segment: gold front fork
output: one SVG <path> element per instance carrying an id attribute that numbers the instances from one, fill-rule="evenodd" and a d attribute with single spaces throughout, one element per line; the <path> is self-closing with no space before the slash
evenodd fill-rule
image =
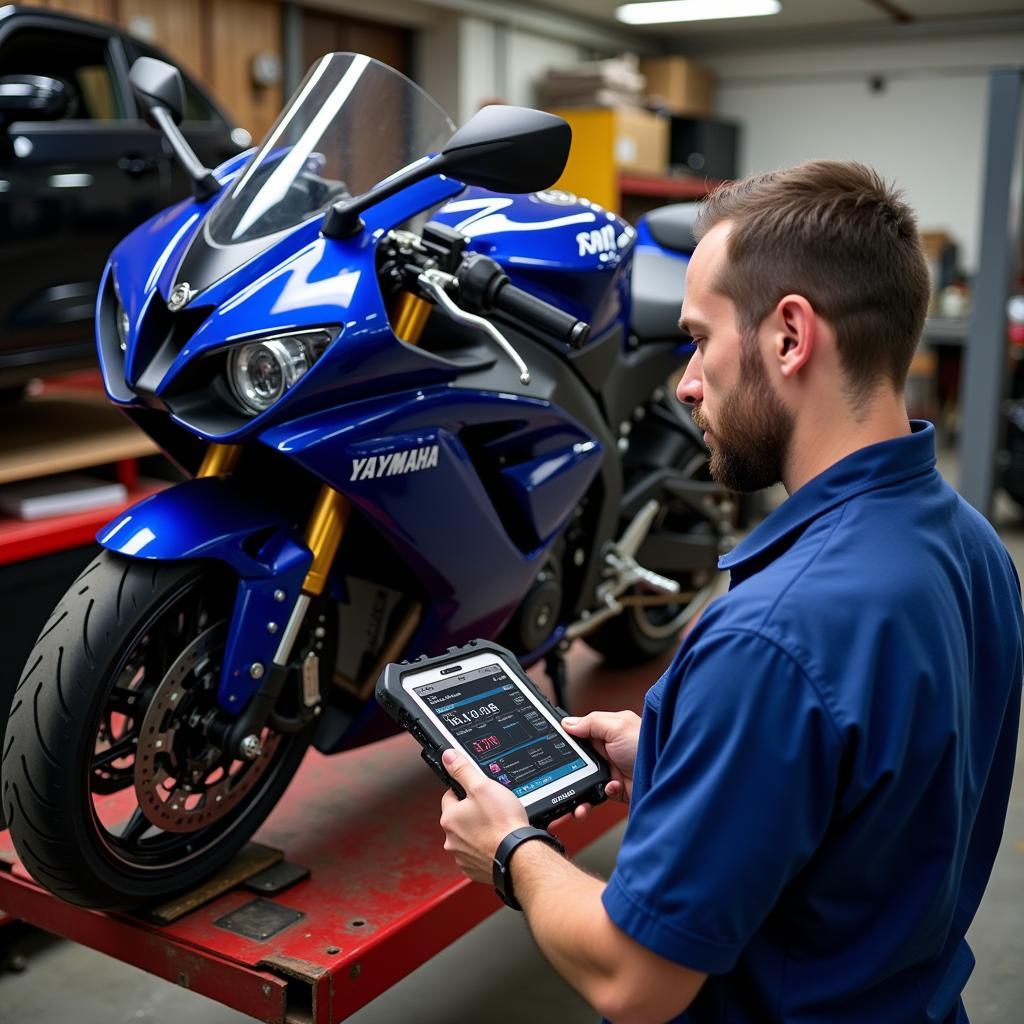
<path id="1" fill-rule="evenodd" d="M 207 449 L 201 464 L 196 474 L 196 478 L 228 476 L 236 466 L 243 447 L 238 445 L 211 444 Z"/>
<path id="2" fill-rule="evenodd" d="M 312 596 L 319 596 L 326 586 L 327 576 L 341 541 L 351 513 L 351 504 L 346 497 L 325 484 L 321 488 L 306 528 L 305 540 L 313 555 L 313 559 L 302 586 L 303 593 Z"/>
<path id="3" fill-rule="evenodd" d="M 397 337 L 409 344 L 416 345 L 419 341 L 428 318 L 434 307 L 431 303 L 409 291 L 403 291 L 399 297 L 392 315 L 393 329 Z"/>

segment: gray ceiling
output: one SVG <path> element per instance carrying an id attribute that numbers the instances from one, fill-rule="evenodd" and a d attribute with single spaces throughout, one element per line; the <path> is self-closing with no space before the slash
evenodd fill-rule
<path id="1" fill-rule="evenodd" d="M 774 16 L 715 20 L 655 26 L 630 26 L 626 31 L 661 37 L 671 36 L 678 41 L 690 40 L 704 47 L 718 43 L 729 46 L 752 34 L 764 41 L 782 42 L 787 35 L 795 41 L 810 36 L 840 35 L 844 28 L 873 35 L 955 31 L 958 25 L 976 24 L 996 29 L 1001 25 L 1017 28 L 1024 26 L 1024 0 L 781 0 L 783 10 Z M 622 25 L 615 18 L 615 9 L 623 0 L 542 0 L 533 6 L 580 16 L 609 27 Z"/>

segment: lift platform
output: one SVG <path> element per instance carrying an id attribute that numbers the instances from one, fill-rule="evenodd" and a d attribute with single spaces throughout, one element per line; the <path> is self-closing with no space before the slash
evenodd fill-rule
<path id="1" fill-rule="evenodd" d="M 364 748 L 327 758 L 311 751 L 286 795 L 242 855 L 252 867 L 232 865 L 242 882 L 210 900 L 201 889 L 175 908 L 160 908 L 162 919 L 87 910 L 66 904 L 35 884 L 18 861 L 8 832 L 0 832 L 0 918 L 5 914 L 114 957 L 270 1024 L 335 1024 L 354 1013 L 501 906 L 491 888 L 465 880 L 445 850 L 438 822 L 441 786 L 420 760 L 418 744 L 403 734 Z M 571 675 L 575 709 L 637 707 L 658 669 L 654 665 L 633 676 L 603 672 L 588 653 L 573 651 Z M 558 831 L 570 855 L 577 852 L 622 819 L 622 807 L 605 804 L 583 821 L 569 823 Z M 278 878 L 301 874 L 309 874 L 275 893 Z"/>

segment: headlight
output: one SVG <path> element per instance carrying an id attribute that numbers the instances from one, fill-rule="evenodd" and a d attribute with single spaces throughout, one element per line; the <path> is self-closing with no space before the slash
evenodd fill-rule
<path id="1" fill-rule="evenodd" d="M 247 414 L 255 415 L 266 410 L 303 376 L 332 340 L 335 332 L 322 329 L 266 338 L 239 346 L 228 355 L 228 377 L 233 394 Z"/>
<path id="2" fill-rule="evenodd" d="M 118 300 L 116 311 L 116 326 L 121 352 L 126 351 L 129 328 L 129 318 L 126 311 Z"/>

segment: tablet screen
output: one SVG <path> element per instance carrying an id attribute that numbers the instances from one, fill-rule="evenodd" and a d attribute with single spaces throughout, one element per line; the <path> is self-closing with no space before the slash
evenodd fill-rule
<path id="1" fill-rule="evenodd" d="M 493 662 L 445 679 L 410 687 L 420 701 L 484 772 L 520 797 L 526 797 L 540 789 L 592 765 L 514 681 L 499 663 Z"/>

